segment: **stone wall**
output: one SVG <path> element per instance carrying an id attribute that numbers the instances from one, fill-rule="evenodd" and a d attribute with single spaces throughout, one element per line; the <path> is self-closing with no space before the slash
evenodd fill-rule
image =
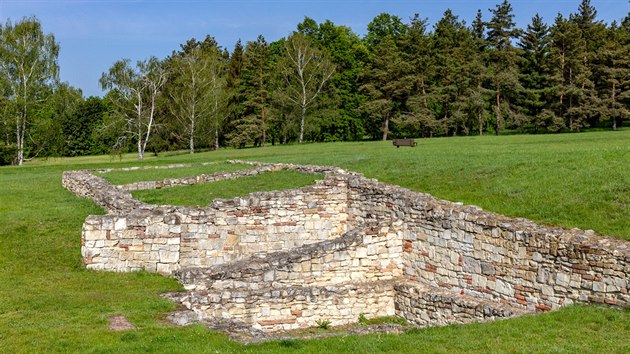
<path id="1" fill-rule="evenodd" d="M 204 267 L 238 260 L 251 255 L 291 249 L 302 245 L 338 237 L 346 231 L 348 224 L 346 182 L 341 179 L 332 177 L 305 188 L 286 191 L 253 193 L 246 197 L 229 200 L 218 200 L 205 208 L 153 206 L 138 202 L 139 208 L 128 211 L 88 217 L 83 227 L 83 242 L 82 253 L 87 268 L 120 271 L 148 270 L 168 274 L 182 267 Z M 120 195 L 129 194 L 114 188 L 102 188 L 111 193 L 110 199 L 125 201 Z M 108 207 L 125 203 L 109 203 L 109 199 L 103 198 L 106 202 L 98 203 Z M 93 177 L 100 182 L 104 182 L 101 177 Z M 125 208 L 132 203 L 126 202 Z"/>
<path id="2" fill-rule="evenodd" d="M 545 311 L 578 301 L 630 306 L 629 282 L 630 266 L 630 242 L 597 236 L 592 231 L 574 230 L 541 226 L 525 219 L 511 218 L 484 211 L 474 206 L 466 206 L 438 199 L 399 187 L 353 177 L 350 181 L 349 213 L 359 220 L 402 220 L 405 229 L 403 243 L 405 270 L 406 277 L 476 297 L 492 299 L 531 310 Z"/>
<path id="3" fill-rule="evenodd" d="M 369 318 L 394 315 L 394 290 L 392 282 L 375 282 L 373 283 L 351 283 L 320 286 L 294 286 L 275 289 L 267 288 L 255 290 L 210 291 L 206 292 L 188 292 L 181 294 L 169 294 L 168 298 L 183 305 L 187 308 L 195 309 L 196 321 L 212 321 L 215 317 L 242 323 L 267 332 L 313 327 L 320 321 L 330 321 L 330 325 L 335 326 L 357 322 L 361 314 Z"/>
<path id="4" fill-rule="evenodd" d="M 396 284 L 394 288 L 395 292 L 394 304 L 397 315 L 404 318 L 411 324 L 422 327 L 437 326 L 455 324 L 465 324 L 475 322 L 482 322 L 512 317 L 528 313 L 528 311 L 495 301 L 487 300 L 464 294 L 458 294 L 446 289 L 433 287 L 416 282 L 403 281 Z"/>
<path id="5" fill-rule="evenodd" d="M 315 320 L 330 320 L 334 325 L 356 322 L 360 313 L 370 317 L 396 314 L 419 326 L 483 321 L 553 309 L 576 302 L 630 306 L 630 243 L 596 235 L 591 231 L 545 227 L 524 219 L 510 218 L 375 181 L 354 173 L 331 167 L 252 163 L 252 169 L 234 172 L 115 187 L 86 171 L 64 172 L 64 186 L 81 196 L 91 198 L 109 212 L 103 216 L 89 216 L 83 227 L 83 257 L 88 268 L 121 271 L 146 270 L 175 275 L 188 291 L 168 296 L 190 310 L 198 321 L 215 317 L 233 320 L 266 331 L 283 330 L 315 325 Z M 218 200 L 205 208 L 196 208 L 148 205 L 132 198 L 128 190 L 140 188 L 158 188 L 226 179 L 279 169 L 292 169 L 308 173 L 323 173 L 327 177 L 311 186 L 287 191 L 256 193 L 230 200 Z"/>
<path id="6" fill-rule="evenodd" d="M 351 230 L 339 238 L 299 247 L 287 252 L 273 252 L 262 258 L 251 258 L 245 261 L 206 268 L 190 268 L 176 271 L 175 275 L 188 291 L 184 294 L 172 294 L 171 298 L 199 314 L 198 319 L 221 317 L 242 322 L 266 331 L 295 329 L 311 326 L 318 320 L 328 320 L 335 326 L 357 321 L 360 314 L 372 317 L 394 315 L 394 290 L 392 281 L 399 278 L 402 274 L 400 225 L 387 227 L 371 227 Z"/>
<path id="7" fill-rule="evenodd" d="M 201 291 L 209 289 L 219 290 L 244 288 L 248 289 L 271 288 L 305 285 L 321 286 L 331 284 L 385 280 L 392 280 L 402 276 L 402 248 L 400 222 L 396 225 L 365 227 L 348 231 L 341 237 L 293 248 L 289 251 L 271 252 L 263 257 L 252 257 L 246 260 L 207 268 L 188 268 L 177 271 L 173 274 L 188 290 Z"/>

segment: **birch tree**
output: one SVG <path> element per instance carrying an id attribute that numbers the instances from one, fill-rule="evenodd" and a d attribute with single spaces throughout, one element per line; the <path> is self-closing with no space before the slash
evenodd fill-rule
<path id="1" fill-rule="evenodd" d="M 45 101 L 47 97 L 45 88 L 54 84 L 58 79 L 58 66 L 57 59 L 60 48 L 52 34 L 44 34 L 40 23 L 35 17 L 25 18 L 14 24 L 8 20 L 4 27 L 0 26 L 0 76 L 4 76 L 0 80 L 5 84 L 7 99 L 5 103 L 12 107 L 6 106 L 4 112 L 12 116 L 17 152 L 17 164 L 22 165 L 25 158 L 26 141 L 29 136 L 28 132 L 33 120 L 36 107 Z"/>
<path id="2" fill-rule="evenodd" d="M 167 78 L 166 73 L 160 61 L 156 57 L 152 57 L 147 60 L 137 62 L 136 67 L 132 67 L 129 59 L 123 59 L 118 61 L 109 69 L 108 73 L 103 73 L 100 82 L 103 89 L 110 90 L 109 94 L 116 116 L 123 122 L 122 134 L 118 142 L 123 142 L 130 138 L 136 142 L 139 161 L 143 160 L 145 150 L 155 123 L 156 101 Z"/>
<path id="3" fill-rule="evenodd" d="M 213 118 L 213 129 L 215 137 L 215 148 L 217 144 L 218 128 L 215 116 L 219 99 L 215 96 L 217 89 L 222 90 L 219 80 L 222 75 L 222 54 L 216 43 L 212 37 L 208 37 L 202 42 L 191 40 L 182 47 L 182 51 L 172 57 L 170 65 L 172 80 L 168 88 L 169 108 L 175 119 L 183 129 L 183 134 L 176 134 L 187 140 L 189 151 L 192 155 L 195 150 L 195 140 L 202 128 L 209 123 L 210 118 Z"/>
<path id="4" fill-rule="evenodd" d="M 300 109 L 300 124 L 299 143 L 303 143 L 305 120 L 307 110 L 319 96 L 327 82 L 335 71 L 335 67 L 326 57 L 321 51 L 316 48 L 300 33 L 295 33 L 287 39 L 284 50 L 285 56 L 281 70 L 285 80 L 286 98 Z"/>

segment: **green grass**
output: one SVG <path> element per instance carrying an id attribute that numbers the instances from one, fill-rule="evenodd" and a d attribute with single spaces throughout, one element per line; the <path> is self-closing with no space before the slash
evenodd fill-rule
<path id="1" fill-rule="evenodd" d="M 107 353 L 116 352 L 221 353 L 296 352 L 485 352 L 586 352 L 629 353 L 630 311 L 590 306 L 576 306 L 540 316 L 531 316 L 491 323 L 417 330 L 404 335 L 346 336 L 316 340 L 289 340 L 246 346 L 231 342 L 224 336 L 197 326 L 177 329 L 161 320 L 175 306 L 158 295 L 181 287 L 175 280 L 146 273 L 124 274 L 88 271 L 81 265 L 80 250 L 81 225 L 87 215 L 104 213 L 94 203 L 76 197 L 61 187 L 61 172 L 72 169 L 221 161 L 234 158 L 276 162 L 308 163 L 340 166 L 378 179 L 435 195 L 441 198 L 478 205 L 486 209 L 514 216 L 528 217 L 543 223 L 590 229 L 628 239 L 630 235 L 630 130 L 616 132 L 601 132 L 563 135 L 418 139 L 418 147 L 395 149 L 390 143 L 368 142 L 296 145 L 237 150 L 230 149 L 198 154 L 165 154 L 137 162 L 132 154 L 114 158 L 107 156 L 33 161 L 21 168 L 0 167 L 0 353 L 75 352 Z M 121 333 L 109 332 L 106 318 L 118 314 L 127 316 L 139 329 Z"/>
<path id="2" fill-rule="evenodd" d="M 185 186 L 178 186 L 164 189 L 152 190 L 143 190 L 132 192 L 133 196 L 140 200 L 150 204 L 192 206 L 204 206 L 209 204 L 213 200 L 219 198 L 228 199 L 258 191 L 264 191 L 281 190 L 297 188 L 312 184 L 318 179 L 323 179 L 324 175 L 311 175 L 289 170 L 261 173 L 256 175 L 239 178 L 232 180 L 228 180 Z"/>
<path id="3" fill-rule="evenodd" d="M 170 178 L 174 178 L 191 177 L 203 174 L 212 174 L 218 172 L 222 172 L 235 171 L 252 168 L 252 166 L 240 164 L 220 163 L 215 163 L 208 165 L 196 165 L 184 167 L 164 169 L 143 169 L 127 171 L 113 171 L 101 173 L 96 173 L 112 183 L 117 185 L 143 181 L 155 181 Z"/>
<path id="4" fill-rule="evenodd" d="M 397 324 L 403 326 L 407 326 L 407 322 L 405 318 L 397 316 L 387 316 L 372 318 L 366 318 L 362 313 L 357 320 L 360 325 L 369 325 L 392 324 Z"/>

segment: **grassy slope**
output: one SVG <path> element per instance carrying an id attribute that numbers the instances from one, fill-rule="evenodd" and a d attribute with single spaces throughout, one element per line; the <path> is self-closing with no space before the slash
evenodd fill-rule
<path id="1" fill-rule="evenodd" d="M 406 351 L 455 352 L 522 351 L 551 352 L 629 352 L 630 311 L 580 306 L 541 316 L 528 317 L 488 324 L 428 329 L 400 336 L 341 337 L 314 341 L 284 341 L 244 347 L 228 341 L 222 336 L 199 327 L 173 328 L 159 320 L 173 305 L 156 295 L 180 287 L 174 280 L 144 273 L 125 274 L 85 271 L 80 262 L 80 228 L 86 215 L 103 212 L 92 203 L 75 197 L 60 186 L 62 170 L 93 167 L 138 165 L 130 155 L 122 160 L 100 157 L 38 161 L 21 168 L 0 168 L 0 352 L 151 352 L 290 352 L 297 348 L 305 352 L 334 351 L 341 352 Z M 218 161 L 230 158 L 337 165 L 389 182 L 433 194 L 442 198 L 476 204 L 493 211 L 571 227 L 577 226 L 629 238 L 630 131 L 572 135 L 459 138 L 420 140 L 417 148 L 394 148 L 385 143 L 354 143 L 275 147 L 260 149 L 230 150 L 193 155 L 172 155 L 149 159 L 143 164 L 164 164 L 180 162 Z M 127 316 L 140 329 L 123 333 L 112 333 L 106 329 L 107 318 L 115 313 Z"/>

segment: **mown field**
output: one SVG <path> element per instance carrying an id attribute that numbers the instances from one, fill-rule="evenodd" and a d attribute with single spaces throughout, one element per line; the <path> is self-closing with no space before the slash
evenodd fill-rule
<path id="1" fill-rule="evenodd" d="M 123 274 L 88 271 L 80 264 L 80 226 L 87 215 L 103 213 L 92 202 L 78 198 L 61 187 L 61 175 L 64 170 L 73 169 L 222 161 L 235 158 L 273 162 L 309 163 L 338 166 L 363 173 L 368 176 L 447 199 L 477 205 L 489 210 L 513 216 L 528 217 L 541 223 L 588 229 L 630 240 L 630 131 L 560 135 L 419 139 L 417 148 L 393 148 L 390 143 L 374 142 L 312 144 L 210 152 L 192 155 L 171 153 L 149 158 L 139 164 L 131 154 L 120 158 L 107 156 L 33 161 L 23 167 L 0 167 L 0 353 L 67 352 L 161 352 L 176 353 L 257 352 L 443 352 L 630 352 L 630 311 L 590 306 L 575 306 L 551 313 L 484 324 L 413 330 L 403 335 L 344 336 L 317 340 L 281 341 L 245 346 L 229 341 L 225 336 L 198 326 L 175 328 L 162 320 L 173 305 L 157 295 L 181 288 L 173 279 L 145 273 Z M 107 318 L 119 314 L 128 317 L 138 328 L 132 331 L 112 332 L 107 329 Z M 141 171 L 121 178 L 145 179 Z M 247 192 L 246 183 L 231 193 Z M 255 188 L 266 188 L 264 182 Z"/>

